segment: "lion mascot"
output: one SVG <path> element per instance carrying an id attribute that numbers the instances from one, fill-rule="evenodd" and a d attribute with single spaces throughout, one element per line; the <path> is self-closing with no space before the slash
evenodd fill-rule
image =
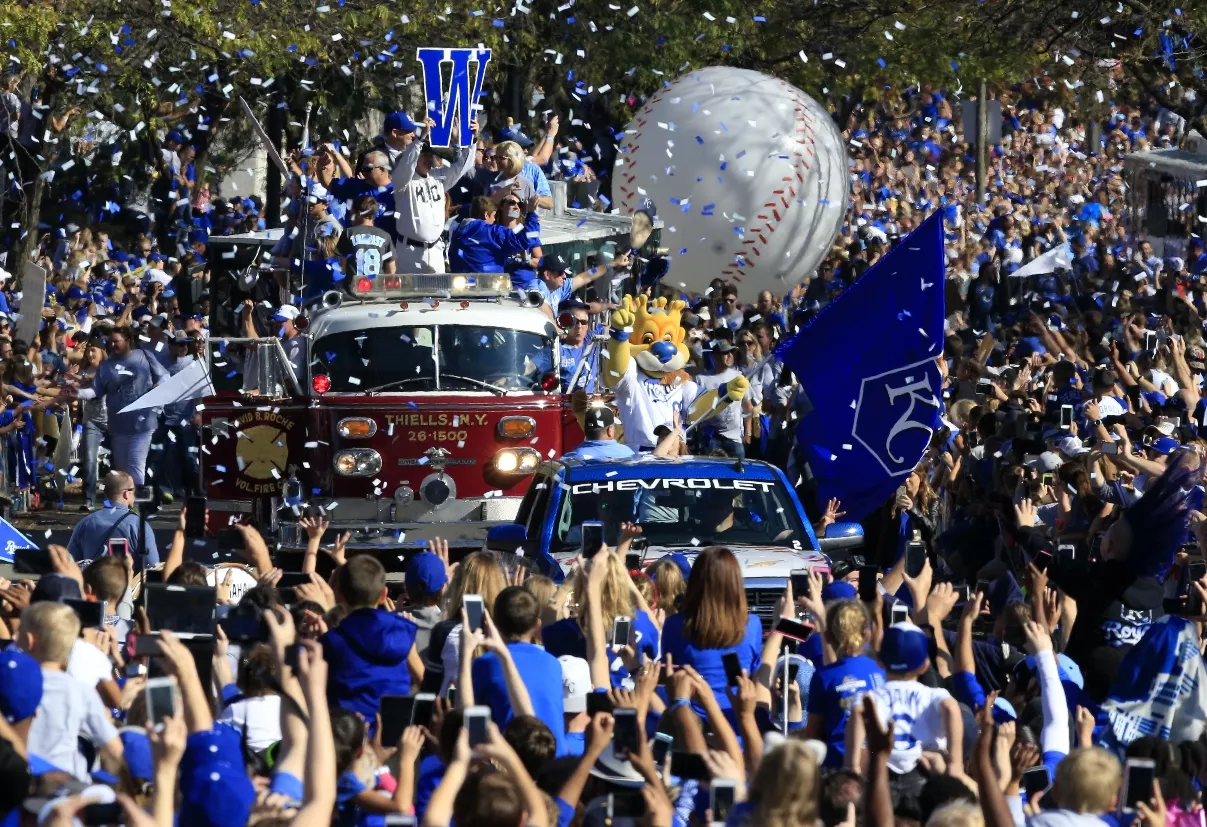
<path id="1" fill-rule="evenodd" d="M 718 389 L 700 393 L 698 386 L 684 369 L 689 360 L 685 329 L 681 326 L 681 315 L 687 303 L 659 298 L 651 302 L 643 295 L 636 298 L 625 296 L 621 307 L 612 313 L 610 336 L 603 373 L 604 383 L 615 392 L 617 411 L 623 427 L 623 442 L 636 451 L 653 449 L 659 441 L 654 431 L 661 426 L 686 427 L 704 420 L 736 402 L 740 403 L 749 388 L 749 380 L 740 376 Z"/>

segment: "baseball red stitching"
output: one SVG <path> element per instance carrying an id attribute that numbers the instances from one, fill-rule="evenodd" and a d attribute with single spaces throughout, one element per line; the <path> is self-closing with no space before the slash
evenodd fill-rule
<path id="1" fill-rule="evenodd" d="M 771 207 L 771 211 L 776 223 L 772 223 L 769 216 L 762 212 L 755 218 L 765 222 L 765 231 L 756 231 L 757 239 L 744 239 L 742 245 L 750 245 L 749 256 L 742 255 L 744 266 L 740 267 L 735 263 L 727 265 L 722 271 L 722 276 L 741 284 L 744 269 L 753 269 L 756 265 L 752 259 L 760 257 L 771 236 L 783 220 L 776 208 L 776 202 L 772 201 L 763 205 L 764 208 Z M 797 139 L 798 144 L 807 145 L 807 155 L 812 158 L 814 142 L 811 115 L 806 104 L 794 95 L 792 100 L 797 106 L 794 119 L 795 129 L 793 135 L 801 132 L 801 138 Z M 780 196 L 779 200 L 786 213 L 796 199 L 795 188 L 791 184 L 792 179 L 790 176 L 780 179 L 789 184 L 788 190 L 792 198 L 792 202 L 784 197 L 784 190 L 776 190 L 772 193 Z M 797 150 L 792 153 L 807 172 L 811 165 L 804 152 Z M 799 183 L 804 184 L 804 177 L 800 168 L 794 167 L 795 177 Z M 780 81 L 781 87 L 787 86 L 786 82 Z"/>
<path id="2" fill-rule="evenodd" d="M 760 257 L 773 234 L 783 222 L 797 197 L 796 184 L 805 184 L 804 172 L 810 170 L 810 160 L 814 155 L 815 143 L 812 114 L 806 103 L 794 94 L 791 101 L 796 105 L 793 137 L 802 148 L 792 152 L 792 156 L 800 160 L 792 167 L 797 182 L 793 183 L 793 176 L 786 176 L 780 180 L 788 186 L 772 191 L 779 199 L 764 203 L 763 208 L 771 208 L 769 215 L 764 212 L 756 215 L 756 219 L 765 222 L 762 230 L 746 230 L 755 234 L 755 238 L 744 238 L 741 243 L 751 248 L 740 255 L 744 266 L 740 267 L 735 263 L 728 264 L 721 270 L 721 276 L 741 284 L 744 270 L 756 267 L 754 260 Z M 625 171 L 617 183 L 620 193 L 631 202 L 635 196 L 637 159 L 632 153 L 638 149 L 643 130 L 649 116 L 634 118 L 637 127 L 627 144 Z M 643 106 L 644 109 L 660 102 L 664 94 L 675 89 L 679 80 L 669 87 L 665 87 L 651 96 Z M 781 80 L 780 87 L 788 87 L 787 83 Z M 783 207 L 784 215 L 780 214 L 779 207 Z"/>

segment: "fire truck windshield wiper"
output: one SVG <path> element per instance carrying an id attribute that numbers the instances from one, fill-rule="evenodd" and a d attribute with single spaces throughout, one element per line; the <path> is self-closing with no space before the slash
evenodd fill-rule
<path id="1" fill-rule="evenodd" d="M 463 381 L 482 387 L 495 392 L 502 396 L 508 392 L 504 389 L 485 381 L 473 378 L 441 372 L 441 379 L 451 379 Z"/>
<path id="2" fill-rule="evenodd" d="M 404 379 L 392 381 L 366 390 L 365 393 L 372 393 L 381 392 L 393 388 L 402 386 L 413 382 L 422 381 L 426 381 L 435 382 L 435 377 L 430 375 L 410 377 Z"/>

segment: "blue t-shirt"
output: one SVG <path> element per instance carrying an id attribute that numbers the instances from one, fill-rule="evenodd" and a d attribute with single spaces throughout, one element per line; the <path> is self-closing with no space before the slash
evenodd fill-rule
<path id="1" fill-rule="evenodd" d="M 562 669 L 556 657 L 541 647 L 528 643 L 514 642 L 507 645 L 523 683 L 527 688 L 535 716 L 547 725 L 553 733 L 557 743 L 557 755 L 565 754 L 565 736 Z M 478 704 L 490 706 L 494 723 L 502 730 L 514 715 L 511 705 L 502 666 L 494 652 L 488 652 L 473 661 L 471 673 L 475 700 Z"/>
<path id="2" fill-rule="evenodd" d="M 544 173 L 539 166 L 530 160 L 526 160 L 521 170 L 520 177 L 529 180 L 532 184 L 537 196 L 551 197 L 551 189 Z"/>
<path id="3" fill-rule="evenodd" d="M 587 350 L 588 342 L 584 341 L 581 345 L 576 346 L 561 342 L 560 348 L 559 377 L 564 391 L 573 390 L 568 386 L 581 360 L 582 362 Z M 591 364 L 587 363 L 579 375 L 577 387 L 588 391 L 593 383 Z"/>
<path id="4" fill-rule="evenodd" d="M 577 620 L 573 618 L 567 618 L 543 628 L 542 633 L 542 640 L 545 650 L 555 657 L 570 656 L 587 659 L 586 639 Z M 659 631 L 645 611 L 637 610 L 632 619 L 633 634 L 637 644 L 638 655 L 643 654 L 651 661 L 659 660 Z M 619 687 L 629 674 L 620 661 L 619 657 L 610 647 L 608 657 L 611 667 L 611 676 L 613 685 Z"/>
<path id="5" fill-rule="evenodd" d="M 586 736 L 586 732 L 566 732 L 565 739 L 566 750 L 565 755 L 577 757 L 581 757 L 585 751 Z"/>
<path id="6" fill-rule="evenodd" d="M 367 788 L 352 771 L 345 771 L 339 778 L 337 782 L 337 794 L 336 817 L 333 821 L 334 827 L 385 827 L 385 816 L 378 814 L 362 813 L 354 802 L 355 797 Z"/>
<path id="7" fill-rule="evenodd" d="M 876 661 L 866 655 L 857 655 L 838 660 L 831 664 L 819 667 L 813 677 L 808 697 L 807 711 L 809 716 L 821 716 L 828 748 L 825 767 L 842 767 L 845 751 L 845 731 L 851 709 L 866 692 L 884 686 L 885 672 Z"/>
<path id="8" fill-rule="evenodd" d="M 422 821 L 427 806 L 432 795 L 443 778 L 446 770 L 446 766 L 439 756 L 432 753 L 421 758 L 416 776 L 414 802 L 417 820 Z"/>
<path id="9" fill-rule="evenodd" d="M 540 291 L 551 308 L 556 314 L 561 303 L 572 295 L 574 290 L 571 276 L 567 276 L 560 288 L 551 289 L 543 279 L 538 278 L 531 286 Z"/>
<path id="10" fill-rule="evenodd" d="M 667 620 L 662 631 L 662 654 L 672 656 L 676 667 L 690 665 L 700 674 L 712 689 L 720 707 L 725 710 L 731 709 L 726 675 L 722 659 L 726 653 L 737 652 L 740 664 L 750 676 L 760 667 L 763 634 L 759 617 L 752 615 L 748 617 L 744 639 L 735 646 L 724 648 L 700 648 L 684 636 L 684 626 L 686 619 L 683 614 L 676 614 Z"/>
<path id="11" fill-rule="evenodd" d="M 632 449 L 617 440 L 586 440 L 574 449 L 564 454 L 562 459 L 576 459 L 580 460 L 626 458 L 636 455 Z"/>

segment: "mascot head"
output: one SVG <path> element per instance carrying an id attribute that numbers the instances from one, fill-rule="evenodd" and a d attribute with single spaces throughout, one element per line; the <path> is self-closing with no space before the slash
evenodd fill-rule
<path id="1" fill-rule="evenodd" d="M 649 303 L 647 296 L 641 295 L 634 301 L 631 296 L 624 296 L 622 307 L 635 315 L 629 340 L 630 354 L 641 371 L 655 377 L 680 371 L 687 365 L 690 355 L 685 343 L 686 331 L 681 325 L 681 313 L 686 306 L 685 302 L 677 300 L 668 303 L 665 298 L 659 298 Z"/>

